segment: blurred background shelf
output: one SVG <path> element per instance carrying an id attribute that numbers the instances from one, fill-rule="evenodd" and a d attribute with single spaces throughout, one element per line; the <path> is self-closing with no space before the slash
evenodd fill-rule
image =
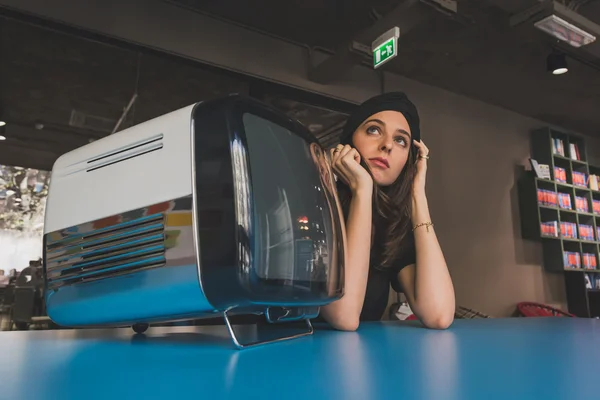
<path id="1" fill-rule="evenodd" d="M 542 128 L 531 133 L 531 158 L 542 164 L 549 165 L 551 179 L 538 178 L 534 171 L 526 171 L 518 181 L 519 203 L 521 218 L 521 232 L 524 239 L 541 241 L 543 254 L 543 266 L 546 271 L 564 274 L 569 312 L 580 317 L 600 317 L 600 288 L 586 289 L 586 274 L 600 275 L 600 238 L 597 233 L 600 226 L 600 214 L 593 214 L 593 200 L 600 200 L 600 190 L 594 190 L 573 183 L 581 173 L 585 174 L 587 184 L 589 187 L 589 174 L 600 175 L 600 167 L 589 165 L 585 140 L 582 137 L 550 128 Z M 556 205 L 538 204 L 538 190 L 544 190 L 554 194 Z M 560 231 L 562 223 L 572 223 L 578 238 L 565 237 Z M 557 237 L 542 233 L 542 223 L 555 223 L 558 229 Z M 555 167 L 564 168 L 567 182 L 557 182 L 555 175 Z M 559 194 L 570 199 L 572 209 L 560 208 L 558 200 Z M 577 211 L 577 198 L 587 200 L 587 211 Z M 591 226 L 594 240 L 581 239 L 582 235 L 580 230 L 589 232 Z M 570 268 L 567 264 L 578 257 L 580 268 Z M 593 265 L 597 269 L 585 269 L 584 260 Z M 564 155 L 555 153 L 564 148 Z M 570 157 L 573 149 L 573 155 L 580 159 Z"/>

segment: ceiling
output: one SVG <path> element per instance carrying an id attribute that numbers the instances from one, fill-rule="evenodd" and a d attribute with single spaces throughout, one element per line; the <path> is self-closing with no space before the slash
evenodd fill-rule
<path id="1" fill-rule="evenodd" d="M 0 164 L 24 166 L 41 169 L 50 169 L 55 159 L 64 153 L 107 135 L 113 131 L 135 93 L 137 97 L 117 129 L 120 130 L 196 102 L 234 93 L 250 94 L 258 97 L 302 122 L 326 145 L 336 139 L 330 128 L 340 127 L 345 119 L 344 114 L 310 104 L 310 101 L 293 100 L 268 88 L 268 84 L 260 85 L 254 80 L 163 54 L 107 44 L 9 18 L 3 18 L 0 13 L 0 54 L 4 55 L 0 68 L 0 119 L 8 124 L 0 132 L 8 139 L 0 142 Z"/>
<path id="2" fill-rule="evenodd" d="M 573 59 L 568 59 L 570 72 L 560 77 L 545 73 L 547 57 L 555 43 L 551 37 L 534 28 L 529 24 L 515 28 L 509 25 L 510 16 L 537 4 L 538 0 L 458 0 L 459 19 L 452 19 L 441 13 L 433 13 L 432 17 L 418 24 L 400 39 L 398 57 L 383 68 L 415 80 L 474 98 L 586 134 L 600 135 L 600 71 Z M 192 10 L 221 18 L 299 43 L 334 50 L 339 48 L 398 5 L 409 0 L 345 1 L 263 0 L 259 10 L 253 2 L 198 0 L 168 0 Z M 568 0 L 580 5 L 577 12 L 600 25 L 600 0 Z M 575 57 L 593 61 L 600 69 L 600 38 L 584 52 L 574 52 Z"/>
<path id="3" fill-rule="evenodd" d="M 117 46 L 34 25 L 13 16 L 3 16 L 0 9 L 0 51 L 4 59 L 0 66 L 0 118 L 8 122 L 9 140 L 0 143 L 0 163 L 48 169 L 60 154 L 109 134 L 114 128 L 134 93 L 139 94 L 120 129 L 203 99 L 233 92 L 252 93 L 256 83 L 247 78 L 152 52 Z M 545 73 L 545 61 L 552 44 L 547 36 L 532 28 L 510 28 L 508 21 L 509 16 L 534 4 L 537 0 L 459 0 L 460 21 L 436 12 L 400 38 L 399 57 L 384 66 L 386 70 L 580 132 L 600 136 L 600 72 L 587 64 L 569 58 L 569 74 L 554 76 Z M 167 0 L 194 12 L 200 12 L 311 47 L 333 50 L 339 48 L 397 7 L 401 0 L 320 1 L 316 0 L 261 0 L 261 8 L 254 2 L 232 0 Z M 332 143 L 344 120 L 344 115 L 326 108 L 312 107 L 284 95 L 265 93 L 262 98 L 302 121 L 326 143 Z M 600 24 L 600 1 L 586 1 L 577 11 Z M 585 55 L 588 60 L 600 55 L 600 39 Z"/>
<path id="4" fill-rule="evenodd" d="M 150 54 L 140 54 L 132 50 L 115 47 L 0 17 L 0 51 L 4 59 L 0 66 L 0 116 L 6 123 L 6 141 L 0 143 L 0 163 L 48 169 L 59 155 L 111 133 L 135 92 L 139 94 L 133 106 L 122 123 L 120 129 L 196 102 L 200 98 L 211 98 L 232 92 L 247 92 L 246 83 L 233 77 L 213 72 L 194 64 L 178 62 Z"/>

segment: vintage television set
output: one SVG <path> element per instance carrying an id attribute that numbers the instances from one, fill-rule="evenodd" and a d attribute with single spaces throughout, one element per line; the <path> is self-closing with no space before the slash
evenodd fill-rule
<path id="1" fill-rule="evenodd" d="M 344 249 L 343 222 L 331 171 L 324 151 L 313 136 L 298 122 L 260 102 L 240 95 L 231 96 L 194 104 L 98 140 L 61 156 L 53 166 L 46 209 L 44 233 L 44 264 L 45 298 L 48 315 L 58 325 L 71 327 L 102 326 L 134 326 L 141 333 L 152 323 L 223 316 L 235 345 L 240 348 L 261 342 L 243 342 L 234 330 L 230 320 L 232 314 L 264 314 L 268 323 L 284 325 L 291 320 L 303 326 L 301 333 L 281 333 L 275 340 L 313 333 L 310 319 L 317 316 L 320 307 L 338 299 L 343 295 Z"/>

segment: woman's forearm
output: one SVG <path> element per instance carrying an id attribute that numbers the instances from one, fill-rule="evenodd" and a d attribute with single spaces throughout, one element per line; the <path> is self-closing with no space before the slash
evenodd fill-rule
<path id="1" fill-rule="evenodd" d="M 344 295 L 341 299 L 321 308 L 321 314 L 335 329 L 354 330 L 358 328 L 360 314 L 363 306 L 367 283 L 370 257 L 372 222 L 372 190 L 364 190 L 353 194 L 350 204 L 348 216 L 345 222 L 346 234 L 346 256 L 344 264 Z"/>
<path id="2" fill-rule="evenodd" d="M 444 328 L 452 322 L 455 310 L 455 296 L 452 282 L 443 253 L 440 246 L 433 226 L 424 225 L 416 228 L 414 233 L 416 252 L 416 264 L 414 278 L 414 312 L 425 324 L 429 323 L 435 327 Z M 431 221 L 428 204 L 426 196 L 417 194 L 413 197 L 412 210 L 412 218 L 413 226 Z"/>

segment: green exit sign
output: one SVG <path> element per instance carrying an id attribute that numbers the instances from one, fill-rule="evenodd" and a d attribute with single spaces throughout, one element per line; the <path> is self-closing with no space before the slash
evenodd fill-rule
<path id="1" fill-rule="evenodd" d="M 388 61 L 397 55 L 396 52 L 396 42 L 395 38 L 391 38 L 386 42 L 382 44 L 374 50 L 373 54 L 374 62 L 374 67 L 376 68 L 381 65 Z"/>
<path id="2" fill-rule="evenodd" d="M 397 42 L 399 35 L 399 28 L 396 27 L 385 33 L 375 40 L 372 44 L 373 58 L 373 63 L 375 69 L 397 56 Z"/>

